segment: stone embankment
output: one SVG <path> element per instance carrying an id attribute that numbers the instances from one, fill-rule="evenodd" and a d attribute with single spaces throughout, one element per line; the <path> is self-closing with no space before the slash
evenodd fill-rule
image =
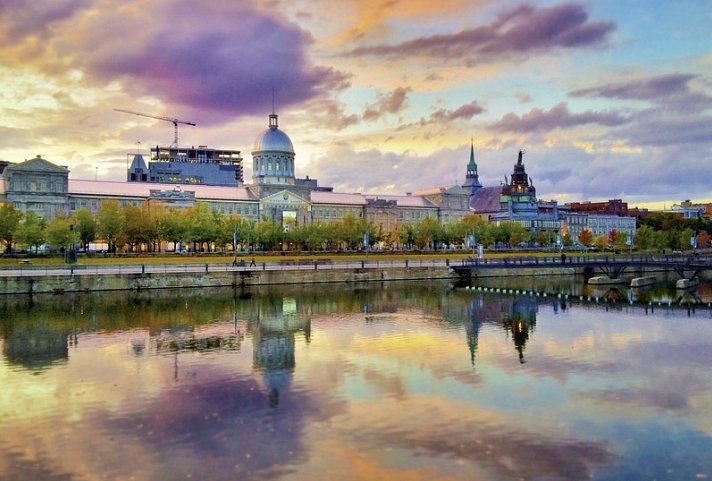
<path id="1" fill-rule="evenodd" d="M 121 290 L 138 291 L 152 289 L 188 288 L 205 287 L 242 287 L 279 284 L 302 284 L 348 282 L 366 282 L 404 280 L 447 279 L 452 276 L 445 264 L 438 266 L 364 267 L 284 269 L 245 268 L 220 270 L 209 268 L 184 271 L 141 272 L 140 265 L 137 272 L 113 272 L 107 269 L 96 272 L 88 272 L 75 271 L 63 273 L 39 271 L 25 271 L 18 275 L 0 275 L 0 295 L 23 294 L 86 292 Z"/>

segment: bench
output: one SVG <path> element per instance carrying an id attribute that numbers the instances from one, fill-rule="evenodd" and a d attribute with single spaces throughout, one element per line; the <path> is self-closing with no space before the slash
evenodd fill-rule
<path id="1" fill-rule="evenodd" d="M 22 259 L 18 261 L 20 262 L 18 263 L 23 264 L 32 264 L 32 263 L 31 259 Z"/>

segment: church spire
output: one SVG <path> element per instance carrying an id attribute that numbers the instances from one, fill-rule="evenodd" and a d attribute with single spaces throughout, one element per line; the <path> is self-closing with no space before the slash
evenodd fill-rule
<path id="1" fill-rule="evenodd" d="M 470 193 L 473 194 L 475 190 L 482 187 L 481 183 L 479 182 L 476 161 L 475 163 L 474 144 L 473 139 L 471 139 L 471 145 L 470 158 L 467 167 L 466 180 L 463 187 L 470 189 Z"/>

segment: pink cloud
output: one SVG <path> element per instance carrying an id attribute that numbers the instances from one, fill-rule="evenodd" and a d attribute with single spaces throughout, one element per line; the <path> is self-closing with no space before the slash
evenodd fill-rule
<path id="1" fill-rule="evenodd" d="M 445 34 L 423 37 L 392 45 L 375 45 L 356 48 L 348 54 L 352 56 L 380 56 L 392 58 L 406 56 L 420 56 L 433 58 L 452 59 L 487 62 L 496 60 L 504 56 L 533 54 L 559 48 L 569 48 L 586 47 L 601 44 L 615 28 L 612 22 L 590 21 L 584 7 L 573 2 L 546 8 L 540 8 L 529 5 L 522 5 L 516 8 L 502 12 L 492 23 L 451 34 Z"/>

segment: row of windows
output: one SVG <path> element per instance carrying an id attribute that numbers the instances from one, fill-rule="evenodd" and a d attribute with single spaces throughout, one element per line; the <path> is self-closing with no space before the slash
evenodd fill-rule
<path id="1" fill-rule="evenodd" d="M 215 211 L 219 211 L 221 214 L 228 215 L 233 215 L 248 216 L 257 217 L 258 213 L 258 209 L 257 206 L 244 206 L 240 205 L 228 204 L 222 203 L 224 204 L 211 204 L 210 208 Z"/>
<path id="2" fill-rule="evenodd" d="M 20 179 L 22 180 L 13 180 L 9 182 L 9 190 L 12 191 L 46 192 L 57 193 L 65 193 L 65 185 L 63 181 L 55 182 L 39 181 Z"/>
<path id="3" fill-rule="evenodd" d="M 361 209 L 357 209 L 345 208 L 341 209 L 335 208 L 316 208 L 313 210 L 314 218 L 342 218 L 351 215 L 355 217 L 362 217 L 362 213 Z"/>
<path id="4" fill-rule="evenodd" d="M 408 210 L 406 211 L 400 210 L 398 212 L 398 218 L 401 220 L 421 220 L 429 217 L 433 217 L 436 215 L 430 211 Z"/>

